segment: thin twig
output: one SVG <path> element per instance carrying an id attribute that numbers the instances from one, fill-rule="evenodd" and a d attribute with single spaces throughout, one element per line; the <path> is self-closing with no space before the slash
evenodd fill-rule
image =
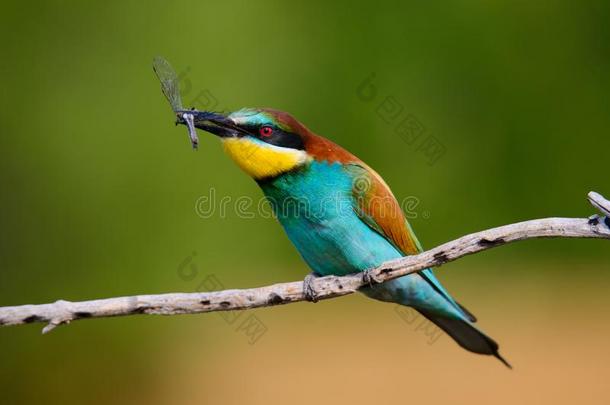
<path id="1" fill-rule="evenodd" d="M 42 332 L 47 333 L 59 325 L 80 319 L 141 314 L 172 315 L 258 308 L 301 301 L 305 300 L 302 282 L 291 282 L 257 288 L 193 293 L 172 293 L 156 295 L 143 295 L 76 302 L 62 300 L 49 304 L 0 307 L 0 327 L 39 322 L 49 323 Z M 495 228 L 467 235 L 417 255 L 404 257 L 387 262 L 368 272 L 368 281 L 382 282 L 431 267 L 437 267 L 467 255 L 516 241 L 537 238 L 601 238 L 610 239 L 610 202 L 596 192 L 590 192 L 588 197 L 592 204 L 606 216 L 595 215 L 587 219 L 575 218 L 550 218 L 526 221 Z M 319 300 L 351 294 L 366 284 L 361 273 L 341 277 L 329 276 L 316 279 L 313 284 Z"/>
<path id="2" fill-rule="evenodd" d="M 588 198 L 591 204 L 603 213 L 606 217 L 610 217 L 610 202 L 607 200 L 600 194 L 593 191 L 588 194 Z"/>

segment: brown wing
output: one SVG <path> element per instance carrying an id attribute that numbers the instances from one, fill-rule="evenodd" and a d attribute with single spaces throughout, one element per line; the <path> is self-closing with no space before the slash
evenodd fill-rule
<path id="1" fill-rule="evenodd" d="M 421 246 L 408 223 L 400 205 L 383 179 L 372 169 L 362 163 L 353 163 L 348 170 L 354 175 L 353 188 L 353 194 L 355 201 L 355 209 L 357 213 L 364 222 L 383 236 L 405 255 L 416 254 L 422 251 Z"/>

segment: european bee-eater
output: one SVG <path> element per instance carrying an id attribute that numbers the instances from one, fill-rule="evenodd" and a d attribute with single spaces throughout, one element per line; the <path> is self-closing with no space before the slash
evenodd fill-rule
<path id="1" fill-rule="evenodd" d="M 290 239 L 312 270 L 313 276 L 340 275 L 367 271 L 389 260 L 421 252 L 422 248 L 389 187 L 377 173 L 362 161 L 338 145 L 312 132 L 288 113 L 270 109 L 243 109 L 226 116 L 215 113 L 192 111 L 188 123 L 179 112 L 179 122 L 207 131 L 220 137 L 226 152 L 242 170 L 256 181 L 271 204 L 277 217 Z M 450 335 L 460 346 L 474 353 L 493 355 L 510 367 L 498 352 L 498 344 L 474 326 L 475 317 L 452 298 L 435 277 L 430 268 L 419 272 L 361 289 L 364 294 L 378 300 L 396 303 L 414 308 Z M 305 284 L 305 292 L 311 300 L 315 299 L 315 292 L 311 288 L 311 276 L 307 276 Z"/>

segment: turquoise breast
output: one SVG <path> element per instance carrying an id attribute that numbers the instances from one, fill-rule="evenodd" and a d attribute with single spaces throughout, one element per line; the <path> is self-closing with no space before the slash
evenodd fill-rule
<path id="1" fill-rule="evenodd" d="M 260 184 L 276 215 L 290 239 L 310 267 L 319 275 L 342 275 L 362 271 L 376 266 L 385 261 L 402 256 L 387 240 L 361 221 L 354 210 L 354 200 L 352 195 L 353 175 L 342 163 L 314 162 L 298 171 L 287 173 L 271 181 Z"/>

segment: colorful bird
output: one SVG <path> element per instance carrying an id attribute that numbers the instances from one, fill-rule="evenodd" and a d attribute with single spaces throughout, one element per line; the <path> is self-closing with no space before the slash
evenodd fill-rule
<path id="1" fill-rule="evenodd" d="M 240 168 L 256 181 L 269 201 L 288 236 L 312 270 L 312 274 L 305 278 L 305 292 L 308 299 L 315 300 L 315 291 L 312 287 L 313 277 L 364 272 L 392 259 L 421 252 L 422 248 L 389 187 L 377 173 L 362 161 L 338 145 L 312 132 L 288 113 L 270 109 L 242 109 L 227 116 L 205 112 L 191 111 L 195 127 L 219 136 L 226 152 Z M 361 289 L 370 298 L 412 307 L 447 333 L 461 346 L 471 352 L 494 356 L 510 367 L 498 352 L 498 344 L 474 326 L 475 317 L 452 298 L 435 277 L 430 268 L 419 272 Z"/>

